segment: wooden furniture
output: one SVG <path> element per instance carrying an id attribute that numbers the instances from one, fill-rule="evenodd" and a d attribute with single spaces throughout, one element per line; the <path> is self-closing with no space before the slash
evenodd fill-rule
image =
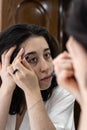
<path id="1" fill-rule="evenodd" d="M 37 24 L 43 26 L 45 26 L 52 34 L 53 35 L 56 37 L 58 37 L 58 0 L 0 0 L 0 31 L 1 31 L 7 27 L 14 24 L 19 23 L 28 23 Z"/>

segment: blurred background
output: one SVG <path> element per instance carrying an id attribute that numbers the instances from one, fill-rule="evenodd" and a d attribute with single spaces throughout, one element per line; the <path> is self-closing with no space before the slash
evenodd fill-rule
<path id="1" fill-rule="evenodd" d="M 65 48 L 64 47 L 64 43 L 66 42 L 67 38 L 66 33 L 64 31 L 64 26 L 65 24 L 64 19 L 68 18 L 67 17 L 67 12 L 69 5 L 71 1 L 72 0 L 0 0 L 0 31 L 1 31 L 11 25 L 19 23 L 28 23 L 37 24 L 41 26 L 45 26 L 50 32 L 54 37 L 58 39 L 60 46 L 61 49 Z"/>

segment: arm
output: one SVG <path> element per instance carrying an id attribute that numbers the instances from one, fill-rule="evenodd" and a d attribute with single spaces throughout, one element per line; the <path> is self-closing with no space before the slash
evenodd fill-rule
<path id="1" fill-rule="evenodd" d="M 2 54 L 0 66 L 0 77 L 2 81 L 2 83 L 0 87 L 0 130 L 5 130 L 6 126 L 7 119 L 8 117 L 9 109 L 11 102 L 12 95 L 15 88 L 15 84 L 13 80 L 9 74 L 7 72 L 7 67 L 9 66 L 10 62 L 10 57 L 12 54 L 15 48 L 14 47 L 12 48 L 8 51 L 6 51 Z"/>
<path id="2" fill-rule="evenodd" d="M 69 42 L 67 42 L 67 48 L 73 62 L 72 63 L 74 70 L 74 76 L 76 80 L 74 81 L 78 84 L 77 88 L 78 86 L 78 94 L 80 99 L 79 103 L 81 108 L 81 113 L 80 117 L 79 128 L 78 130 L 87 130 L 87 51 L 80 45 L 78 41 L 77 41 L 72 37 L 71 36 Z"/>
<path id="3" fill-rule="evenodd" d="M 41 96 L 40 89 L 40 88 L 37 77 L 35 73 L 25 59 L 23 60 L 22 61 L 21 57 L 19 58 L 15 61 L 16 62 L 11 65 L 13 66 L 10 66 L 8 70 L 11 75 L 13 78 L 16 84 L 24 91 L 26 100 L 27 106 L 29 117 L 30 124 L 31 130 L 55 130 L 55 128 L 53 124 L 48 116 L 48 115 L 45 108 L 44 103 Z M 14 74 L 13 75 L 12 71 L 13 73 L 12 68 L 16 69 L 20 70 L 18 71 Z"/>
<path id="4" fill-rule="evenodd" d="M 85 109 L 81 111 L 80 119 L 79 126 L 78 130 L 87 130 L 87 106 L 83 108 Z"/>
<path id="5" fill-rule="evenodd" d="M 15 47 L 10 48 L 7 52 L 7 50 L 2 54 L 0 66 L 0 76 L 2 83 L 0 87 L 0 130 L 5 130 L 8 117 L 9 110 L 10 106 L 13 93 L 14 89 L 15 89 L 16 85 L 11 76 L 8 72 L 8 68 L 10 65 L 10 58 L 12 54 L 15 49 Z M 20 51 L 17 56 L 18 57 L 20 56 L 22 52 Z M 16 58 L 15 59 L 16 61 Z"/>
<path id="6" fill-rule="evenodd" d="M 57 77 L 57 81 L 60 86 L 62 86 L 75 96 L 75 97 L 80 104 L 80 102 L 81 100 L 79 87 L 78 84 L 78 83 L 75 78 L 74 74 L 74 70 L 71 57 L 70 57 L 69 53 L 65 52 L 61 53 L 57 58 L 55 58 L 53 62 L 55 71 Z"/>
<path id="7" fill-rule="evenodd" d="M 8 116 L 10 105 L 11 104 L 12 92 L 8 92 L 8 90 L 6 90 L 6 87 L 8 86 L 4 86 L 2 85 L 0 89 L 0 130 L 5 130 Z M 12 86 L 11 85 L 11 87 L 12 87 Z"/>
<path id="8" fill-rule="evenodd" d="M 87 79 L 86 81 L 87 75 L 87 59 L 86 61 L 87 57 L 87 52 L 78 44 L 74 41 L 72 45 L 72 42 L 67 45 L 67 48 L 70 54 L 69 54 L 66 52 L 63 53 L 54 60 L 54 64 L 57 77 L 57 80 L 59 84 L 60 84 L 68 90 L 73 94 L 80 105 L 81 109 L 81 114 L 80 118 L 79 129 L 77 130 L 87 130 L 86 118 L 87 116 Z M 65 66 L 64 63 L 64 62 L 62 62 L 60 61 L 65 61 Z M 67 59 L 69 59 L 69 62 L 67 62 Z"/>
<path id="9" fill-rule="evenodd" d="M 31 94 L 27 95 L 26 96 L 27 105 L 29 117 L 30 122 L 31 130 L 56 130 L 56 129 L 48 116 L 48 115 L 43 102 L 41 97 L 40 92 L 36 94 L 34 94 L 32 93 L 33 96 L 28 96 Z"/>

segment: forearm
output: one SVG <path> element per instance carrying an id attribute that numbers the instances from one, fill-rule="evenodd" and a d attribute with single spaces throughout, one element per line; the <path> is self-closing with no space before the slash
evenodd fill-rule
<path id="1" fill-rule="evenodd" d="M 80 119 L 79 126 L 78 130 L 87 130 L 87 105 L 84 107 L 83 108 L 81 112 Z"/>
<path id="2" fill-rule="evenodd" d="M 29 117 L 30 124 L 31 130 L 56 130 L 56 129 L 48 116 L 48 115 L 45 108 L 44 103 L 43 103 L 41 95 L 35 96 L 35 99 L 33 94 L 33 97 L 28 97 L 28 94 L 26 98 L 27 100 L 27 105 Z"/>
<path id="3" fill-rule="evenodd" d="M 2 89 L 2 86 L 0 89 L 0 130 L 5 130 L 7 119 L 9 111 L 9 109 L 11 101 L 12 94 L 7 92 L 7 90 L 6 89 Z"/>

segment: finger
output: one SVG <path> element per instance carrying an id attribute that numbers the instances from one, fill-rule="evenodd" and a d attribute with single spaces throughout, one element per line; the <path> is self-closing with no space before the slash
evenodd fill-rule
<path id="1" fill-rule="evenodd" d="M 69 91 L 71 92 L 69 93 L 72 93 L 74 95 L 78 102 L 80 102 L 80 98 L 81 94 L 80 96 L 80 91 L 77 83 L 74 77 L 73 76 L 73 72 L 71 71 L 65 71 L 61 72 L 58 76 L 57 74 L 57 81 L 59 85 L 63 87 Z"/>
<path id="2" fill-rule="evenodd" d="M 70 61 L 71 59 L 68 53 L 66 52 L 63 53 L 56 57 L 53 61 L 54 66 L 57 66 L 58 64 L 58 66 L 64 63 L 65 61 L 65 63 L 68 62 L 72 62 Z"/>
<path id="3" fill-rule="evenodd" d="M 30 65 L 24 57 L 22 61 L 22 62 L 24 66 L 28 69 L 32 70 L 31 66 Z"/>
<path id="4" fill-rule="evenodd" d="M 64 52 L 59 55 L 58 54 L 58 59 L 71 59 L 70 54 L 66 51 L 64 51 Z"/>
<path id="5" fill-rule="evenodd" d="M 22 73 L 25 73 L 23 72 L 28 70 L 27 69 L 22 63 L 22 61 L 21 57 L 15 61 L 16 62 L 12 64 L 14 70 L 17 69 Z M 29 67 L 28 68 L 29 70 Z"/>
<path id="6" fill-rule="evenodd" d="M 68 70 L 73 72 L 74 74 L 73 64 L 72 66 L 72 61 L 70 60 L 59 60 L 59 61 L 52 63 L 54 64 L 54 68 L 56 72 L 56 73 L 60 73 L 62 71 L 66 70 L 67 71 Z"/>
<path id="7" fill-rule="evenodd" d="M 72 70 L 74 71 L 72 61 L 68 60 L 66 61 L 61 61 L 61 63 L 59 65 L 61 69 L 65 69 Z"/>
<path id="8" fill-rule="evenodd" d="M 10 63 L 11 56 L 16 47 L 16 46 L 12 47 L 7 51 L 7 54 L 6 52 L 4 59 L 5 57 L 5 64 L 7 67 Z"/>
<path id="9" fill-rule="evenodd" d="M 14 60 L 15 61 L 21 57 L 22 57 L 23 53 L 24 55 L 24 50 L 25 49 L 21 48 Z"/>
<path id="10" fill-rule="evenodd" d="M 64 70 L 61 72 L 60 73 L 58 77 L 60 77 L 60 80 L 73 77 L 74 74 L 73 71 L 69 70 Z"/>
<path id="11" fill-rule="evenodd" d="M 7 52 L 7 49 L 1 56 L 2 67 L 4 64 L 5 66 L 5 56 Z"/>
<path id="12" fill-rule="evenodd" d="M 16 74 L 17 73 L 21 72 L 17 69 L 14 69 L 12 65 L 11 64 L 8 68 L 7 66 L 7 71 L 13 78 Z"/>
<path id="13" fill-rule="evenodd" d="M 13 69 L 12 65 L 11 65 L 7 67 L 7 71 L 10 75 L 14 75 L 13 74 L 14 69 Z"/>

